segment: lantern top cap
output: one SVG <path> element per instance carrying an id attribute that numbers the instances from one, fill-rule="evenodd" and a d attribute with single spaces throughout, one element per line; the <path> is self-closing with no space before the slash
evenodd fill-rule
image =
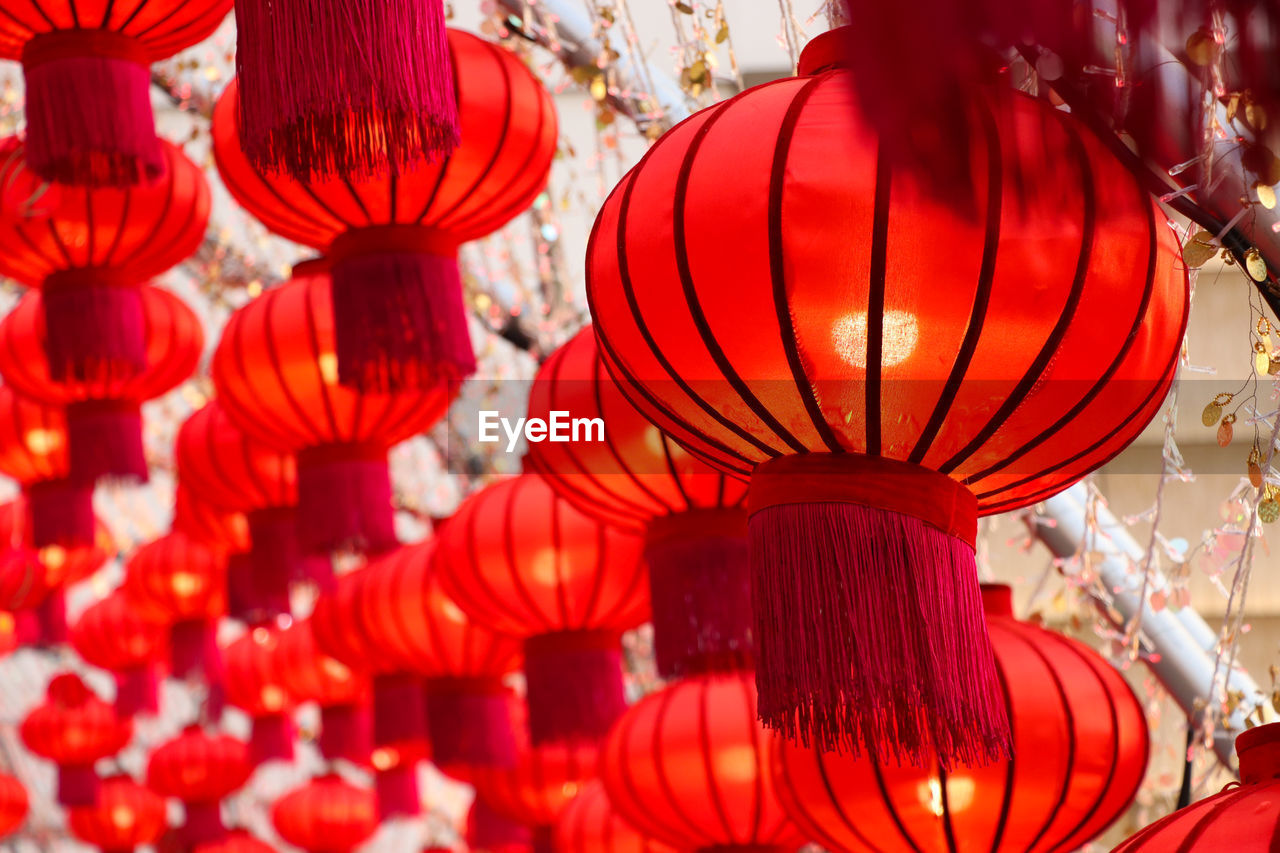
<path id="1" fill-rule="evenodd" d="M 819 35 L 810 40 L 803 49 L 798 61 L 798 76 L 811 76 L 830 69 L 847 65 L 847 57 L 854 48 L 852 43 L 853 31 L 851 26 L 841 26 Z"/>
<path id="2" fill-rule="evenodd" d="M 1241 782 L 1247 784 L 1264 782 L 1280 778 L 1280 723 L 1270 723 L 1247 730 L 1236 738 L 1236 751 L 1238 756 Z"/>
<path id="3" fill-rule="evenodd" d="M 323 275 L 328 274 L 332 266 L 331 261 L 326 257 L 321 256 L 302 260 L 299 261 L 292 266 L 291 273 L 291 278 L 313 275 Z"/>
<path id="4" fill-rule="evenodd" d="M 984 612 L 989 617 L 993 616 L 1014 617 L 1013 600 L 1013 593 L 1012 588 L 1009 584 L 987 583 L 980 584 Z"/>

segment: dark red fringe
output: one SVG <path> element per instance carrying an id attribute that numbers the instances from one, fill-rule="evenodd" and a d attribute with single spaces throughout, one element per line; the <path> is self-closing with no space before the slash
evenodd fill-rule
<path id="1" fill-rule="evenodd" d="M 51 546 L 60 546 L 67 549 L 94 546 L 96 534 L 92 486 L 77 484 L 65 479 L 59 479 L 33 483 L 25 487 L 24 492 L 31 523 L 32 543 L 35 548 L 40 549 Z"/>
<path id="2" fill-rule="evenodd" d="M 51 378 L 55 383 L 88 382 L 103 385 L 125 381 L 146 370 L 146 323 L 140 287 L 121 284 L 110 281 L 95 281 L 94 271 L 74 270 L 50 276 L 44 283 L 42 297 L 46 334 L 44 344 Z"/>
<path id="3" fill-rule="evenodd" d="M 615 632 L 583 630 L 536 635 L 525 640 L 524 644 L 529 730 L 532 743 L 536 746 L 552 742 L 596 741 L 603 737 L 626 708 L 619 637 Z"/>
<path id="4" fill-rule="evenodd" d="M 511 694 L 497 679 L 469 679 L 435 678 L 426 681 L 426 721 L 433 754 L 433 762 L 442 772 L 465 781 L 475 767 L 514 767 L 516 760 L 516 745 L 511 716 Z"/>
<path id="5" fill-rule="evenodd" d="M 301 451 L 298 455 L 298 494 L 299 498 L 297 532 L 302 546 L 310 553 L 325 553 L 347 549 L 372 553 L 387 551 L 396 546 L 390 477 L 384 448 L 375 448 L 362 445 L 330 445 Z"/>
<path id="6" fill-rule="evenodd" d="M 143 483 L 149 479 L 143 442 L 142 418 L 138 404 L 122 401 L 95 400 L 69 404 L 67 408 L 67 418 L 70 466 L 69 479 L 77 484 L 91 485 L 101 480 L 128 481 Z"/>

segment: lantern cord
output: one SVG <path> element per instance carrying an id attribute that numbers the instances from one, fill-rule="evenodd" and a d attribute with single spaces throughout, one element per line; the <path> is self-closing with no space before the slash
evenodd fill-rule
<path id="1" fill-rule="evenodd" d="M 1192 794 L 1192 774 L 1193 768 L 1192 749 L 1196 739 L 1197 728 L 1189 719 L 1186 736 L 1186 748 L 1184 762 L 1184 770 L 1176 808 L 1180 810 L 1190 805 Z"/>

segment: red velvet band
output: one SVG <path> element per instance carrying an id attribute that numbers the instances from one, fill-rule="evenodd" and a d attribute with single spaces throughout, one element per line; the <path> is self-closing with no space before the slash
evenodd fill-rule
<path id="1" fill-rule="evenodd" d="M 504 695 L 510 691 L 500 678 L 474 677 L 429 677 L 424 680 L 424 691 L 428 697 L 433 696 L 460 695 Z"/>
<path id="2" fill-rule="evenodd" d="M 838 27 L 817 35 L 806 44 L 799 58 L 797 72 L 799 76 L 811 76 L 834 67 L 849 66 L 848 58 L 858 46 L 850 27 Z"/>
<path id="3" fill-rule="evenodd" d="M 1006 584 L 982 583 L 980 587 L 984 613 L 988 616 L 997 616 L 1014 617 L 1012 594 L 1012 588 Z"/>
<path id="4" fill-rule="evenodd" d="M 291 277 L 296 278 L 301 277 L 325 275 L 329 273 L 332 267 L 332 261 L 327 257 L 317 257 L 296 262 L 291 268 Z"/>
<path id="5" fill-rule="evenodd" d="M 1248 729 L 1236 738 L 1236 749 L 1239 760 L 1240 777 L 1243 784 L 1253 784 L 1280 778 L 1280 722 Z"/>
<path id="6" fill-rule="evenodd" d="M 646 547 L 671 542 L 718 537 L 747 537 L 748 514 L 745 508 L 698 509 L 656 517 L 649 521 L 645 531 Z"/>
<path id="7" fill-rule="evenodd" d="M 334 239 L 328 250 L 329 258 L 335 263 L 346 258 L 362 255 L 390 253 L 418 253 L 451 257 L 456 254 L 457 244 L 451 235 L 424 226 L 414 225 L 387 225 L 358 228 L 345 232 Z"/>
<path id="8" fill-rule="evenodd" d="M 22 49 L 21 63 L 28 68 L 63 59 L 85 57 L 98 57 L 132 62 L 138 65 L 147 66 L 151 64 L 152 58 L 146 45 L 138 39 L 115 32 L 98 29 L 65 29 L 37 35 L 27 41 Z"/>
<path id="9" fill-rule="evenodd" d="M 848 503 L 911 516 L 974 547 L 977 533 L 977 499 L 969 489 L 947 476 L 921 466 L 890 459 L 852 454 L 809 454 L 778 457 L 758 465 L 752 475 L 748 496 L 749 508 L 752 515 L 765 508 L 790 504 Z"/>
<path id="10" fill-rule="evenodd" d="M 81 414 L 108 413 L 117 413 L 129 415 L 140 415 L 141 405 L 139 401 L 104 399 L 88 399 L 67 404 L 67 415 L 72 418 Z"/>
<path id="11" fill-rule="evenodd" d="M 526 654 L 556 653 L 574 651 L 597 650 L 611 651 L 619 648 L 620 636 L 618 632 L 607 630 L 579 629 L 581 630 L 565 630 L 533 635 L 525 639 Z"/>
<path id="12" fill-rule="evenodd" d="M 381 444 L 352 442 L 321 445 L 300 450 L 296 455 L 298 467 L 305 467 L 310 465 L 361 460 L 366 461 L 385 461 L 387 456 L 387 448 Z M 306 523 L 301 518 L 299 523 Z"/>
<path id="13" fill-rule="evenodd" d="M 122 276 L 115 269 L 90 267 L 77 267 L 56 271 L 47 276 L 42 284 L 42 290 L 67 289 L 90 287 L 136 287 L 143 283 Z"/>

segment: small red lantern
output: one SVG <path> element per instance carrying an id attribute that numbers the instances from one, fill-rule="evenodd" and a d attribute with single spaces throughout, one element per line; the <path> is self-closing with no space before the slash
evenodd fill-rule
<path id="1" fill-rule="evenodd" d="M 224 329 L 211 368 L 220 403 L 232 420 L 252 438 L 297 457 L 299 538 L 309 551 L 329 551 L 356 545 L 376 554 L 396 546 L 386 454 L 390 447 L 430 427 L 448 410 L 449 390 L 443 384 L 426 391 L 385 394 L 363 393 L 338 385 L 334 357 L 334 317 L 325 265 L 320 261 L 297 266 L 292 282 L 265 293 L 232 315 Z"/>
<path id="2" fill-rule="evenodd" d="M 271 809 L 271 820 L 276 830 L 284 840 L 310 853 L 349 853 L 373 835 L 378 825 L 373 792 L 350 784 L 334 773 L 313 779 L 305 785 L 286 794 L 274 803 Z"/>
<path id="3" fill-rule="evenodd" d="M 42 315 L 43 293 L 29 292 L 0 323 L 0 374 L 15 391 L 49 405 L 65 407 L 69 437 L 69 478 L 76 483 L 91 484 L 102 478 L 130 478 L 144 482 L 147 478 L 140 409 L 143 401 L 162 395 L 186 380 L 196 368 L 203 345 L 203 336 L 197 316 L 175 296 L 156 287 L 143 286 L 138 289 L 141 299 L 143 333 L 146 344 L 146 368 L 130 377 L 54 380 L 44 353 L 46 336 Z"/>
<path id="4" fill-rule="evenodd" d="M 226 700 L 251 716 L 252 728 L 249 744 L 250 758 L 255 765 L 272 760 L 292 761 L 294 755 L 293 742 L 294 733 L 290 717 L 292 706 L 289 695 L 272 662 L 278 642 L 278 634 L 265 628 L 255 628 L 247 632 L 221 650 Z"/>
<path id="5" fill-rule="evenodd" d="M 1014 736 L 1014 758 L 983 767 L 899 767 L 779 742 L 773 767 L 783 807 L 808 836 L 831 850 L 888 853 L 940 853 L 960 849 L 1037 853 L 1081 848 L 1127 810 L 1145 776 L 1148 754 L 1148 727 L 1142 706 L 1121 675 L 1086 645 L 1013 617 L 1009 586 L 983 586 L 984 608 Z"/>
<path id="6" fill-rule="evenodd" d="M 181 835 L 191 844 L 216 839 L 225 832 L 220 813 L 219 801 L 240 788 L 247 782 L 253 770 L 246 743 L 226 735 L 205 733 L 199 725 L 191 725 L 175 738 L 155 748 L 149 757 L 147 769 L 147 784 L 151 789 L 164 796 L 182 800 L 187 818 Z"/>
<path id="7" fill-rule="evenodd" d="M 638 625 L 647 617 L 646 574 L 640 537 L 585 516 L 551 490 L 542 478 L 531 474 L 498 482 L 468 497 L 440 533 L 435 557 L 441 588 L 472 620 L 494 631 L 523 638 L 531 741 L 536 745 L 572 738 L 599 739 L 625 707 L 621 669 L 620 633 Z"/>
<path id="8" fill-rule="evenodd" d="M 668 132 L 616 188 L 597 217 L 588 253 L 588 295 L 599 343 L 611 371 L 646 415 L 693 453 L 723 469 L 752 477 L 749 499 L 760 710 L 769 727 L 829 749 L 866 750 L 878 760 L 975 764 L 1007 756 L 1010 738 L 981 611 L 973 549 L 977 515 L 1015 510 L 1053 494 L 1115 456 L 1150 422 L 1170 388 L 1187 314 L 1187 283 L 1176 239 L 1140 183 L 1077 119 L 1015 92 L 976 89 L 964 108 L 971 116 L 975 196 L 966 207 L 859 123 L 854 81 L 842 62 L 848 33 L 835 30 L 808 43 L 796 78 L 756 87 L 695 116 Z"/>
<path id="9" fill-rule="evenodd" d="M 116 754 L 131 740 L 133 729 L 129 719 L 118 717 L 112 707 L 91 691 L 77 675 L 62 672 L 49 682 L 46 702 L 32 710 L 22 722 L 19 733 L 29 751 L 58 764 L 58 802 L 66 806 L 92 805 L 98 793 L 98 780 L 93 767 L 96 760 Z"/>
<path id="10" fill-rule="evenodd" d="M 275 848 L 249 834 L 249 832 L 243 829 L 230 831 L 218 839 L 201 843 L 195 846 L 191 853 L 276 853 Z"/>
<path id="11" fill-rule="evenodd" d="M 165 622 L 140 613 L 121 590 L 117 590 L 84 610 L 69 632 L 70 644 L 87 663 L 113 672 L 117 686 L 115 710 L 121 717 L 131 717 L 140 713 L 155 713 L 159 710 L 156 669 L 158 661 L 166 654 L 167 632 Z"/>
<path id="12" fill-rule="evenodd" d="M 131 853 L 136 847 L 151 844 L 160 838 L 166 828 L 166 810 L 163 798 L 126 775 L 117 775 L 101 780 L 97 802 L 68 809 L 67 817 L 68 828 L 75 837 L 107 853 Z"/>
<path id="13" fill-rule="evenodd" d="M 16 777 L 0 772 L 0 838 L 7 836 L 19 828 L 24 822 L 29 809 L 29 800 L 27 792 L 22 783 Z"/>
<path id="14" fill-rule="evenodd" d="M 272 675 L 296 702 L 315 702 L 321 709 L 321 728 L 318 743 L 321 753 L 329 760 L 344 759 L 364 767 L 370 761 L 372 729 L 368 706 L 371 686 L 368 677 L 324 653 L 317 645 L 311 620 L 294 621 L 289 627 L 274 631 L 276 642 L 271 652 Z"/>
<path id="15" fill-rule="evenodd" d="M 1176 811 L 1139 831 L 1115 849 L 1114 853 L 1165 853 L 1169 851 L 1209 850 L 1239 853 L 1261 853 L 1274 850 L 1280 819 L 1280 746 L 1280 723 L 1273 723 L 1246 730 L 1236 738 L 1240 783 L 1230 783 L 1218 793 Z"/>
<path id="16" fill-rule="evenodd" d="M 513 767 L 486 767 L 476 768 L 473 778 L 478 800 L 501 816 L 530 828 L 533 835 L 533 848 L 540 853 L 553 850 L 553 829 L 565 808 L 577 795 L 582 787 L 597 776 L 597 748 L 595 744 L 577 742 L 555 744 L 523 749 Z"/>
<path id="17" fill-rule="evenodd" d="M 576 797 L 564 808 L 556 824 L 554 834 L 554 850 L 558 853 L 673 853 L 673 848 L 644 835 L 620 817 L 611 805 L 604 785 L 598 780 L 592 780 L 581 786 Z"/>
<path id="18" fill-rule="evenodd" d="M 462 127 L 461 146 L 449 157 L 402 172 L 374 171 L 353 180 L 322 179 L 304 182 L 282 176 L 264 177 L 241 152 L 236 117 L 244 118 L 245 100 L 261 93 L 230 85 L 214 110 L 214 155 L 225 184 L 239 202 L 275 233 L 325 252 L 333 262 L 332 302 L 336 316 L 336 371 L 340 383 L 369 391 L 408 389 L 429 390 L 441 382 L 461 380 L 476 370 L 456 257 L 458 245 L 493 232 L 528 207 L 544 186 L 556 148 L 557 122 L 551 97 L 535 74 L 513 53 L 464 32 L 450 29 L 447 39 L 457 67 L 457 101 Z"/>

